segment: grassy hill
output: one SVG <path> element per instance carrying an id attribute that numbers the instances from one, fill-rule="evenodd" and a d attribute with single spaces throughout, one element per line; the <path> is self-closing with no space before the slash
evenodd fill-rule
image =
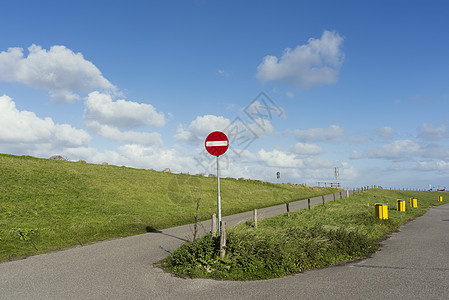
<path id="1" fill-rule="evenodd" d="M 198 175 L 176 174 L 108 165 L 101 165 L 24 157 L 0 154 L 0 261 L 42 253 L 75 245 L 83 244 L 115 237 L 120 237 L 143 233 L 149 229 L 161 229 L 178 225 L 192 223 L 196 208 L 197 199 L 200 197 L 199 220 L 208 219 L 216 210 L 216 178 L 208 178 Z M 226 215 L 330 193 L 335 190 L 328 188 L 314 188 L 302 185 L 276 184 L 259 181 L 227 178 L 222 178 L 221 182 L 222 214 Z"/>

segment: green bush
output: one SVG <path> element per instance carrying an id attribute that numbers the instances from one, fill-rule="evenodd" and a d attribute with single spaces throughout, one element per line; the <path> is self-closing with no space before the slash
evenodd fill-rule
<path id="1" fill-rule="evenodd" d="M 165 265 L 167 270 L 178 273 L 187 274 L 192 277 L 210 277 L 220 279 L 247 280 L 275 278 L 302 271 L 331 265 L 343 260 L 348 260 L 367 255 L 377 250 L 378 244 L 375 240 L 370 239 L 356 232 L 348 232 L 342 228 L 327 230 L 320 226 L 310 228 L 288 228 L 280 231 L 266 230 L 256 230 L 250 229 L 242 231 L 229 231 L 227 242 L 227 255 L 225 259 L 219 259 L 219 243 L 218 238 L 205 237 L 193 243 L 187 243 L 174 252 L 166 261 Z"/>

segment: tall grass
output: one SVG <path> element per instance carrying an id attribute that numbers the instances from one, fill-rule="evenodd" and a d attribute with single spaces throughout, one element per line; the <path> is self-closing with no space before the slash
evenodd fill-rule
<path id="1" fill-rule="evenodd" d="M 198 220 L 207 220 L 216 209 L 216 178 L 157 172 L 153 170 L 136 169 L 124 167 L 22 157 L 0 154 L 0 261 L 42 253 L 71 246 L 117 237 L 121 237 L 143 233 L 147 230 L 161 229 L 193 222 L 198 198 L 201 198 L 201 207 L 198 214 Z M 314 188 L 289 184 L 275 184 L 258 181 L 223 178 L 221 182 L 222 209 L 223 215 L 231 214 L 329 193 L 334 190 L 327 188 Z"/>
<path id="2" fill-rule="evenodd" d="M 208 277 L 222 279 L 242 280 L 265 279 L 284 276 L 289 274 L 336 264 L 340 262 L 365 257 L 378 250 L 380 241 L 390 233 L 399 229 L 401 225 L 421 215 L 431 206 L 440 204 L 437 196 L 445 193 L 393 191 L 374 189 L 337 201 L 315 206 L 310 210 L 303 210 L 291 213 L 290 217 L 284 214 L 258 222 L 257 229 L 249 222 L 228 230 L 227 257 L 223 259 L 219 258 L 218 238 L 208 236 L 194 243 L 187 243 L 174 252 L 165 262 L 166 270 L 176 273 L 186 274 L 192 277 Z M 408 199 L 413 196 L 418 198 L 418 208 L 411 208 L 407 205 L 407 212 L 396 212 L 396 199 Z M 389 210 L 389 220 L 380 220 L 374 217 L 374 203 L 388 204 Z"/>

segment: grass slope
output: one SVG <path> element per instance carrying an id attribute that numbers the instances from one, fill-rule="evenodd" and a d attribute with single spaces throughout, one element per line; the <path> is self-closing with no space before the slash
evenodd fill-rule
<path id="1" fill-rule="evenodd" d="M 368 256 L 378 250 L 380 241 L 392 232 L 398 230 L 400 226 L 426 212 L 429 207 L 442 204 L 438 199 L 438 195 L 448 195 L 444 192 L 426 192 L 392 191 L 373 189 L 333 202 L 327 202 L 325 206 L 319 205 L 292 213 L 290 218 L 284 214 L 258 222 L 258 229 L 254 228 L 251 222 L 229 229 L 226 248 L 227 256 L 223 259 L 219 258 L 219 243 L 218 238 L 207 236 L 195 242 L 186 243 L 174 252 L 165 262 L 165 266 L 168 271 L 193 277 L 209 277 L 219 279 L 244 280 L 265 279 L 285 276 L 289 274 L 336 264 L 340 262 Z M 374 203 L 388 204 L 389 210 L 389 220 L 380 220 L 374 217 Z M 396 199 L 406 199 L 406 212 L 396 212 Z M 418 197 L 418 208 L 410 208 L 409 197 Z"/>
<path id="2" fill-rule="evenodd" d="M 23 157 L 0 154 L 0 261 L 42 253 L 79 244 L 84 244 L 109 238 L 126 236 L 143 233 L 147 230 L 161 229 L 193 222 L 197 199 L 201 197 L 199 215 L 200 220 L 208 219 L 216 209 L 216 178 L 156 172 L 152 170 L 137 169 L 107 165 L 100 165 Z M 274 184 L 258 181 L 223 178 L 221 182 L 222 212 L 226 215 L 330 193 L 335 190 L 327 188 L 314 188 L 289 184 Z"/>

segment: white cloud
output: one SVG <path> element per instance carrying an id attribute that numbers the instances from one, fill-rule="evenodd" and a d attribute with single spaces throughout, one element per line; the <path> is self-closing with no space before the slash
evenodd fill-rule
<path id="1" fill-rule="evenodd" d="M 33 112 L 25 111 L 19 111 L 16 107 L 14 101 L 6 95 L 0 96 L 0 152 L 13 153 L 19 153 L 44 156 L 57 154 L 57 152 L 72 148 L 86 147 L 91 142 L 91 136 L 83 130 L 76 129 L 67 124 L 55 124 L 51 118 L 42 119 L 36 116 Z"/>
<path id="2" fill-rule="evenodd" d="M 431 141 L 437 140 L 441 140 L 447 138 L 448 138 L 447 130 L 445 125 L 441 125 L 440 127 L 433 127 L 432 125 L 426 124 L 422 124 L 418 129 L 419 133 L 418 134 L 419 137 L 425 140 L 433 140 Z"/>
<path id="3" fill-rule="evenodd" d="M 376 148 L 370 148 L 365 151 L 365 156 L 369 158 L 382 158 L 391 159 L 399 161 L 404 160 L 408 160 L 410 156 L 415 156 L 421 154 L 421 146 L 417 143 L 411 140 L 398 140 L 391 143 L 383 145 L 382 147 Z"/>
<path id="4" fill-rule="evenodd" d="M 396 140 L 396 141 L 383 145 L 380 147 L 374 147 L 365 149 L 363 153 L 353 150 L 350 154 L 351 159 L 369 158 L 378 159 L 388 159 L 396 162 L 405 161 L 416 161 L 423 158 L 428 159 L 435 159 L 443 161 L 449 160 L 449 149 L 444 146 L 436 144 L 421 145 L 415 141 L 409 140 Z"/>
<path id="5" fill-rule="evenodd" d="M 430 144 L 423 147 L 421 147 L 421 153 L 422 157 L 429 158 L 433 158 L 445 160 L 449 160 L 449 149 L 448 147 L 437 144 Z"/>
<path id="6" fill-rule="evenodd" d="M 153 147 L 146 147 L 139 145 L 125 145 L 118 148 L 119 153 L 131 163 L 135 165 L 139 165 L 143 167 L 152 168 L 156 170 L 163 170 L 167 168 L 174 172 L 184 172 L 191 169 L 194 162 L 192 156 L 181 153 L 174 149 L 169 149 L 165 148 L 161 149 L 157 149 Z"/>
<path id="7" fill-rule="evenodd" d="M 274 129 L 270 121 L 259 118 L 254 120 L 254 123 L 251 123 L 247 124 L 247 125 L 252 132 L 253 133 L 258 137 L 263 137 L 273 133 Z"/>
<path id="8" fill-rule="evenodd" d="M 260 81 L 265 82 L 275 80 L 279 80 L 288 84 L 292 84 L 300 88 L 309 88 L 317 85 L 336 83 L 339 71 L 344 59 L 344 55 L 341 50 L 343 39 L 338 33 L 329 31 L 324 31 L 320 39 L 309 38 L 308 44 L 298 46 L 293 50 L 289 48 L 285 49 L 281 58 L 269 55 L 264 57 L 263 61 L 258 67 L 258 71 L 256 76 Z"/>
<path id="9" fill-rule="evenodd" d="M 223 131 L 231 122 L 230 120 L 221 116 L 209 115 L 205 115 L 203 116 L 199 116 L 194 120 L 190 124 L 186 129 L 181 125 L 179 125 L 175 138 L 176 140 L 185 142 L 189 144 L 199 146 L 203 144 L 205 139 L 210 132 L 215 131 Z"/>
<path id="10" fill-rule="evenodd" d="M 262 149 L 257 152 L 257 159 L 262 162 L 268 166 L 273 167 L 298 168 L 304 168 L 304 161 L 298 158 L 295 154 L 278 150 L 268 151 Z"/>
<path id="11" fill-rule="evenodd" d="M 123 100 L 113 101 L 111 95 L 102 93 L 96 91 L 89 94 L 86 101 L 86 105 L 84 115 L 84 119 L 87 123 L 95 121 L 101 124 L 124 129 L 129 129 L 147 125 L 160 127 L 166 124 L 164 113 L 158 113 L 152 105 Z"/>
<path id="12" fill-rule="evenodd" d="M 117 141 L 122 142 L 147 146 L 163 146 L 163 141 L 160 134 L 152 132 L 152 133 L 145 132 L 127 131 L 122 132 L 116 127 L 108 125 L 101 124 L 96 121 L 90 121 L 86 123 L 87 129 L 92 132 L 96 134 L 100 135 L 106 138 Z"/>
<path id="13" fill-rule="evenodd" d="M 85 104 L 84 119 L 87 129 L 92 132 L 112 140 L 128 143 L 149 146 L 162 146 L 163 142 L 160 133 L 154 133 L 130 131 L 128 129 L 144 126 L 163 126 L 165 123 L 165 118 L 163 113 L 158 113 L 152 105 L 123 100 L 112 101 L 112 95 L 101 93 L 96 91 L 89 94 Z M 120 129 L 126 129 L 122 132 Z"/>
<path id="14" fill-rule="evenodd" d="M 304 130 L 295 130 L 294 133 L 300 140 L 308 142 L 326 142 L 335 143 L 340 142 L 342 136 L 344 136 L 344 128 L 336 125 L 332 125 L 327 128 L 312 128 Z"/>
<path id="15" fill-rule="evenodd" d="M 10 48 L 6 51 L 0 52 L 0 81 L 23 83 L 32 87 L 47 90 L 54 101 L 61 102 L 72 102 L 81 98 L 78 93 L 87 93 L 97 89 L 111 91 L 115 91 L 116 87 L 103 77 L 98 68 L 92 63 L 84 58 L 81 53 L 75 53 L 64 46 L 53 46 L 47 51 L 39 46 L 33 45 L 28 48 L 29 54 L 25 57 L 22 48 Z"/>
<path id="16" fill-rule="evenodd" d="M 352 166 L 345 162 L 343 162 L 341 163 L 340 172 L 340 177 L 343 181 L 347 181 L 356 179 L 360 178 L 360 174 L 361 175 L 359 170 L 353 166 Z"/>
<path id="17" fill-rule="evenodd" d="M 394 136 L 395 132 L 393 128 L 391 127 L 381 127 L 383 128 L 378 128 L 376 131 L 377 135 L 383 138 L 388 139 L 392 138 Z"/>
<path id="18" fill-rule="evenodd" d="M 311 172 L 313 169 L 329 168 L 335 165 L 335 162 L 331 162 L 318 157 L 309 158 L 305 158 L 300 156 L 295 153 L 278 149 L 274 149 L 271 151 L 266 151 L 264 148 L 255 153 L 246 150 L 236 159 L 237 161 L 240 157 L 244 163 L 249 163 L 252 165 L 261 165 L 269 167 L 303 169 L 303 171 Z M 253 175 L 257 177 L 257 173 Z"/>
<path id="19" fill-rule="evenodd" d="M 418 164 L 418 170 L 425 171 L 434 171 L 447 173 L 449 170 L 449 161 L 439 160 L 435 161 L 419 161 Z"/>
<path id="20" fill-rule="evenodd" d="M 321 154 L 325 152 L 325 150 L 321 147 L 317 145 L 313 144 L 307 144 L 298 142 L 298 143 L 293 146 L 293 152 L 299 155 L 308 156 Z"/>

